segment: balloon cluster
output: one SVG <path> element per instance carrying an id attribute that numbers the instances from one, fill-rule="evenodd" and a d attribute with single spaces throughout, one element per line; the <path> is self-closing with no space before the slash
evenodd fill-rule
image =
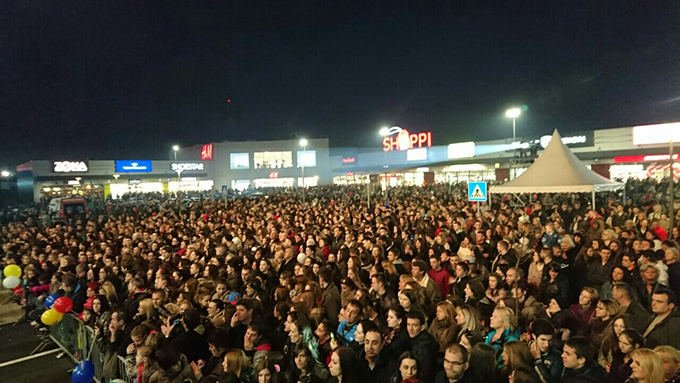
<path id="1" fill-rule="evenodd" d="M 2 283 L 3 287 L 9 289 L 13 289 L 21 284 L 21 278 L 22 272 L 21 268 L 17 265 L 12 264 L 5 267 L 3 272 L 5 277 Z"/>
<path id="2" fill-rule="evenodd" d="M 44 303 L 47 309 L 41 316 L 41 320 L 43 324 L 50 326 L 55 324 L 61 321 L 64 314 L 69 312 L 72 310 L 73 306 L 71 299 L 67 297 L 60 297 L 58 293 L 54 293 L 46 298 Z"/>

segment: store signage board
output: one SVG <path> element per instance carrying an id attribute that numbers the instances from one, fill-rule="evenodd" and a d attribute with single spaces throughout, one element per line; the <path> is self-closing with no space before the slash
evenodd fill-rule
<path id="1" fill-rule="evenodd" d="M 202 163 L 171 163 L 170 166 L 171 170 L 175 172 L 192 171 L 203 171 L 205 167 L 206 166 Z"/>
<path id="2" fill-rule="evenodd" d="M 475 142 L 464 142 L 462 143 L 449 144 L 447 148 L 447 155 L 448 159 L 454 159 L 469 158 L 474 157 L 475 153 Z"/>
<path id="3" fill-rule="evenodd" d="M 206 144 L 202 146 L 201 155 L 201 160 L 213 160 L 213 144 Z"/>
<path id="4" fill-rule="evenodd" d="M 614 163 L 626 163 L 649 162 L 661 162 L 670 160 L 670 154 L 655 154 L 653 155 L 644 155 L 622 156 L 614 157 Z M 674 161 L 678 159 L 678 154 L 674 154 L 673 157 Z"/>
<path id="5" fill-rule="evenodd" d="M 57 173 L 85 173 L 89 171 L 88 161 L 54 161 L 52 164 L 52 172 Z"/>
<path id="6" fill-rule="evenodd" d="M 412 149 L 407 151 L 407 162 L 416 161 L 423 161 L 427 160 L 428 153 L 427 152 L 427 148 L 420 148 L 416 149 Z"/>
<path id="7" fill-rule="evenodd" d="M 468 200 L 472 202 L 472 201 L 479 202 L 486 202 L 488 198 L 487 189 L 487 182 L 468 182 Z"/>
<path id="8" fill-rule="evenodd" d="M 659 124 L 633 127 L 633 145 L 658 145 L 669 144 L 671 141 L 676 142 L 680 142 L 680 122 L 675 123 Z"/>
<path id="9" fill-rule="evenodd" d="M 269 174 L 269 178 L 272 179 L 277 179 L 279 177 L 279 173 L 277 172 L 270 172 Z"/>
<path id="10" fill-rule="evenodd" d="M 345 164 L 353 163 L 357 160 L 356 159 L 355 157 L 350 157 L 346 158 L 342 158 L 342 163 Z"/>
<path id="11" fill-rule="evenodd" d="M 115 165 L 116 173 L 141 173 L 152 172 L 152 160 L 116 160 Z"/>
<path id="12" fill-rule="evenodd" d="M 424 148 L 432 146 L 432 132 L 424 132 L 411 134 L 405 129 L 401 129 L 398 133 L 392 136 L 388 136 L 383 139 L 383 151 L 386 152 L 396 150 L 402 151 L 417 148 Z"/>

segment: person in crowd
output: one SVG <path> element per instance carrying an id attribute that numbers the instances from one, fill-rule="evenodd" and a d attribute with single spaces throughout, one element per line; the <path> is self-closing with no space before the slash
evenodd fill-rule
<path id="1" fill-rule="evenodd" d="M 617 353 L 620 353 L 619 343 L 621 334 L 627 329 L 633 329 L 630 318 L 627 314 L 619 314 L 614 319 L 612 328 L 613 330 L 611 334 L 603 339 L 598 354 L 598 363 L 608 371 L 610 370 L 611 364 L 614 357 Z"/>
<path id="2" fill-rule="evenodd" d="M 609 367 L 610 381 L 615 382 L 625 382 L 630 376 L 632 371 L 631 368 L 632 360 L 631 356 L 633 352 L 643 346 L 644 341 L 641 335 L 636 331 L 631 329 L 627 329 L 619 336 L 618 349 L 614 354 L 612 361 Z"/>
<path id="3" fill-rule="evenodd" d="M 501 374 L 496 365 L 496 350 L 492 347 L 483 343 L 478 343 L 473 346 L 469 352 L 469 365 L 475 380 L 481 382 L 497 383 L 501 381 Z"/>
<path id="4" fill-rule="evenodd" d="M 359 383 L 364 382 L 357 367 L 359 361 L 356 354 L 348 347 L 341 346 L 334 350 L 329 365 L 329 373 L 334 378 L 334 382 L 341 383 Z"/>
<path id="5" fill-rule="evenodd" d="M 668 346 L 657 346 L 654 350 L 661 359 L 664 367 L 665 383 L 676 383 L 680 382 L 680 351 L 672 347 Z"/>
<path id="6" fill-rule="evenodd" d="M 651 348 L 662 345 L 669 345 L 680 350 L 680 317 L 675 310 L 675 306 L 676 298 L 675 293 L 669 290 L 658 290 L 651 296 L 651 305 L 653 316 L 650 323 L 643 334 L 645 341 L 645 346 Z"/>
<path id="7" fill-rule="evenodd" d="M 579 377 L 584 376 L 594 379 L 599 382 L 606 382 L 608 379 L 608 374 L 602 367 L 598 365 L 594 359 L 594 350 L 592 344 L 585 338 L 577 336 L 569 338 L 565 343 L 562 354 L 562 359 L 564 367 L 562 378 L 562 383 L 570 383 L 578 381 Z"/>
<path id="8" fill-rule="evenodd" d="M 515 370 L 522 367 L 532 370 L 537 379 L 539 377 L 533 366 L 534 361 L 528 345 L 524 342 L 518 340 L 504 343 L 501 356 L 503 360 L 503 366 L 501 370 L 502 376 L 510 378 L 510 377 Z"/>
<path id="9" fill-rule="evenodd" d="M 581 291 L 578 304 L 570 305 L 569 310 L 579 322 L 579 324 L 583 329 L 590 323 L 595 311 L 596 306 L 600 298 L 599 293 L 597 290 L 591 287 L 584 287 Z"/>
<path id="10" fill-rule="evenodd" d="M 597 303 L 594 316 L 587 329 L 585 332 L 587 338 L 591 341 L 593 345 L 597 345 L 598 349 L 604 339 L 611 335 L 613 331 L 613 322 L 620 309 L 618 302 L 611 300 L 602 300 Z"/>
<path id="11" fill-rule="evenodd" d="M 414 311 L 407 314 L 407 331 L 410 338 L 410 345 L 411 351 L 416 358 L 424 381 L 433 381 L 435 370 L 435 364 L 437 360 L 437 350 L 440 348 L 437 342 L 425 329 L 427 324 L 423 313 L 418 311 Z"/>
<path id="12" fill-rule="evenodd" d="M 430 325 L 428 331 L 439 344 L 439 351 L 443 353 L 450 344 L 455 343 L 461 328 L 455 321 L 456 313 L 454 305 L 449 301 L 445 300 L 437 303 L 434 319 Z"/>
<path id="13" fill-rule="evenodd" d="M 347 305 L 344 310 L 344 318 L 338 325 L 337 332 L 348 344 L 354 341 L 355 334 L 357 326 L 362 317 L 363 307 L 359 300 L 353 299 Z"/>
<path id="14" fill-rule="evenodd" d="M 647 327 L 650 321 L 650 315 L 641 304 L 633 299 L 634 290 L 627 283 L 616 283 L 612 291 L 613 299 L 619 303 L 621 312 L 629 316 L 631 320 L 631 326 L 639 332 L 643 333 Z"/>
<path id="15" fill-rule="evenodd" d="M 294 375 L 298 381 L 302 380 L 307 381 L 310 383 L 324 382 L 328 380 L 329 376 L 328 370 L 324 369 L 318 359 L 318 355 L 315 349 L 312 349 L 313 345 L 302 342 L 297 344 L 294 351 Z"/>
<path id="16" fill-rule="evenodd" d="M 458 344 L 453 344 L 447 348 L 444 354 L 443 365 L 443 370 L 436 375 L 434 382 L 437 383 L 471 383 L 475 380 L 472 372 L 470 368 L 470 364 L 468 358 L 469 353 L 466 348 Z"/>
<path id="17" fill-rule="evenodd" d="M 360 357 L 359 369 L 363 371 L 362 375 L 367 382 L 385 383 L 389 383 L 390 378 L 396 368 L 393 364 L 393 361 L 389 360 L 383 352 L 382 354 L 383 342 L 382 336 L 378 330 L 369 330 L 365 335 L 364 349 Z"/>
<path id="18" fill-rule="evenodd" d="M 503 367 L 503 361 L 501 351 L 505 343 L 515 340 L 519 340 L 519 333 L 517 329 L 517 324 L 515 315 L 511 308 L 503 307 L 497 307 L 493 312 L 490 322 L 490 326 L 491 330 L 486 337 L 485 344 L 490 345 L 499 352 L 498 359 L 498 367 L 502 369 Z"/>
<path id="19" fill-rule="evenodd" d="M 647 348 L 641 348 L 634 351 L 631 355 L 632 362 L 631 367 L 632 372 L 629 381 L 637 383 L 661 383 L 665 382 L 663 363 L 661 359 L 654 351 Z"/>
<path id="20" fill-rule="evenodd" d="M 418 368 L 418 363 L 417 359 L 413 353 L 406 351 L 399 358 L 398 365 L 398 369 L 393 375 L 390 380 L 390 383 L 400 383 L 404 381 L 409 379 L 414 380 L 418 382 L 422 382 L 422 375 Z"/>
<path id="21" fill-rule="evenodd" d="M 478 312 L 472 306 L 464 305 L 456 308 L 456 315 L 455 320 L 457 325 L 460 326 L 460 331 L 457 338 L 458 343 L 464 342 L 468 342 L 471 348 L 475 344 L 483 340 L 481 329 L 482 330 Z"/>
<path id="22" fill-rule="evenodd" d="M 563 368 L 560 351 L 554 347 L 551 343 L 555 334 L 555 329 L 546 319 L 538 319 L 531 323 L 530 332 L 532 339 L 528 345 L 533 360 L 533 364 L 543 380 L 547 383 L 559 383 Z"/>

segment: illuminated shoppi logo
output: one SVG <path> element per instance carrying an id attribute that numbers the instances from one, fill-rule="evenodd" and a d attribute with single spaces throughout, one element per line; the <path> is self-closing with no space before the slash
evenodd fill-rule
<path id="1" fill-rule="evenodd" d="M 206 144 L 202 146 L 201 155 L 201 160 L 213 160 L 213 144 Z"/>
<path id="2" fill-rule="evenodd" d="M 89 170 L 88 165 L 85 161 L 53 161 L 53 172 L 60 173 L 86 172 L 90 171 Z"/>
<path id="3" fill-rule="evenodd" d="M 204 169 L 204 164 L 202 163 L 171 163 L 171 170 L 176 172 L 181 171 L 179 172 L 186 171 L 203 171 Z"/>
<path id="4" fill-rule="evenodd" d="M 394 127 L 387 131 L 392 135 L 386 136 L 383 140 L 383 150 L 386 152 L 396 150 L 402 151 L 417 148 L 432 147 L 432 132 L 424 132 L 411 134 L 405 129 Z M 397 136 L 392 136 L 395 132 Z"/>

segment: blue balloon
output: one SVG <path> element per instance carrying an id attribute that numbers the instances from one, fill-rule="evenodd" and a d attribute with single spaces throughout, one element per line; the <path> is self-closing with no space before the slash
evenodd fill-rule
<path id="1" fill-rule="evenodd" d="M 60 296 L 58 293 L 54 293 L 54 294 L 48 296 L 45 300 L 45 302 L 44 302 L 47 309 L 51 309 L 54 303 Z"/>
<path id="2" fill-rule="evenodd" d="M 91 382 L 95 375 L 95 371 L 93 363 L 89 360 L 85 360 L 77 365 L 73 371 L 72 376 L 72 382 L 75 383 L 91 383 Z"/>

